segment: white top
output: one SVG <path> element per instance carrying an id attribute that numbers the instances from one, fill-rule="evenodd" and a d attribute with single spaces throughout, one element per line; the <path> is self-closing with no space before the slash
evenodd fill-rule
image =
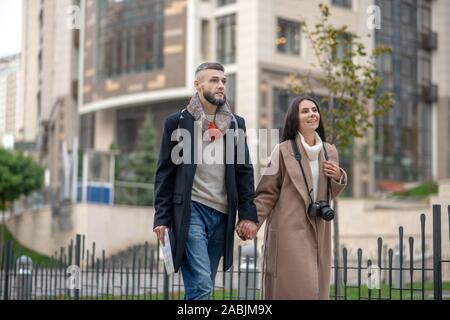
<path id="1" fill-rule="evenodd" d="M 299 131 L 300 139 L 301 137 L 301 142 L 305 150 L 310 161 L 310 165 L 312 174 L 313 186 L 313 200 L 316 202 L 319 177 L 319 154 L 323 147 L 323 143 L 320 137 L 316 131 L 315 134 L 315 145 L 311 146 L 307 144 L 302 134 Z"/>

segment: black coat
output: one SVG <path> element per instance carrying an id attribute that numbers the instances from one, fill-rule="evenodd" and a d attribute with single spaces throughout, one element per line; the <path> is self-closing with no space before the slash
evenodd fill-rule
<path id="1" fill-rule="evenodd" d="M 172 148 L 177 145 L 178 141 L 171 141 L 172 132 L 177 129 L 185 129 L 190 132 L 192 150 L 194 145 L 194 117 L 185 109 L 169 116 L 165 121 L 155 179 L 155 200 L 154 204 L 155 210 L 154 227 L 163 225 L 169 227 L 173 232 L 175 245 L 173 246 L 174 266 L 176 273 L 181 265 L 185 250 L 185 245 L 189 229 L 191 213 L 191 194 L 196 168 L 194 161 L 194 152 L 191 152 L 191 163 L 174 164 L 171 159 Z M 239 220 L 245 220 L 258 221 L 254 198 L 255 197 L 253 167 L 250 160 L 246 138 L 241 134 L 237 139 L 245 139 L 245 164 L 236 164 L 236 143 L 234 143 L 235 153 L 234 164 L 226 164 L 225 173 L 225 179 L 228 203 L 228 208 L 223 270 L 228 270 L 233 264 L 234 233 L 236 221 L 236 211 L 238 211 Z M 244 119 L 235 115 L 236 121 L 231 122 L 230 129 L 235 129 L 236 123 L 240 129 L 246 131 Z M 224 136 L 224 144 L 229 139 L 236 140 L 236 136 L 229 132 Z"/>

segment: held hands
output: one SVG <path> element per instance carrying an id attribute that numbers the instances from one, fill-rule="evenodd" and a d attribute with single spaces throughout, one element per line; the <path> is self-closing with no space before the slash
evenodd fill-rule
<path id="1" fill-rule="evenodd" d="M 326 176 L 331 178 L 338 182 L 339 182 L 342 176 L 342 173 L 340 168 L 334 163 L 330 161 L 325 160 L 323 163 L 324 167 L 324 172 Z"/>
<path id="2" fill-rule="evenodd" d="M 237 234 L 241 239 L 245 241 L 247 240 L 251 240 L 255 237 L 258 230 L 258 228 L 255 222 L 248 220 L 240 220 L 236 227 L 236 232 Z"/>
<path id="3" fill-rule="evenodd" d="M 236 232 L 241 239 L 245 241 L 247 240 L 251 240 L 255 237 L 258 230 L 258 228 L 255 222 L 247 220 L 242 220 L 237 224 L 236 228 Z M 159 240 L 163 246 L 165 245 L 164 241 L 164 237 L 165 229 L 168 227 L 164 226 L 159 226 L 153 229 L 153 230 L 156 234 Z"/>

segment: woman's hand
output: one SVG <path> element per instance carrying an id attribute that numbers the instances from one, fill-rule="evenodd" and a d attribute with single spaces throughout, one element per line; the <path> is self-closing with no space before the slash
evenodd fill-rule
<path id="1" fill-rule="evenodd" d="M 330 161 L 325 160 L 323 163 L 324 165 L 324 172 L 326 176 L 331 178 L 335 180 L 337 182 L 339 182 L 342 176 L 342 172 L 340 168 L 334 163 Z"/>
<path id="2" fill-rule="evenodd" d="M 236 228 L 236 232 L 241 239 L 245 241 L 246 240 L 251 240 L 255 237 L 258 230 L 256 223 L 252 221 L 246 220 L 242 220 L 237 224 Z"/>

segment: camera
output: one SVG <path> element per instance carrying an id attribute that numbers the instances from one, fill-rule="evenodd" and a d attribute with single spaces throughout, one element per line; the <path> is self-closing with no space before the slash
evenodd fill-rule
<path id="1" fill-rule="evenodd" d="M 311 203 L 308 208 L 308 213 L 311 217 L 315 217 L 318 216 L 325 220 L 326 221 L 330 221 L 334 219 L 335 213 L 333 209 L 332 209 L 327 201 L 322 200 L 320 201 Z"/>

